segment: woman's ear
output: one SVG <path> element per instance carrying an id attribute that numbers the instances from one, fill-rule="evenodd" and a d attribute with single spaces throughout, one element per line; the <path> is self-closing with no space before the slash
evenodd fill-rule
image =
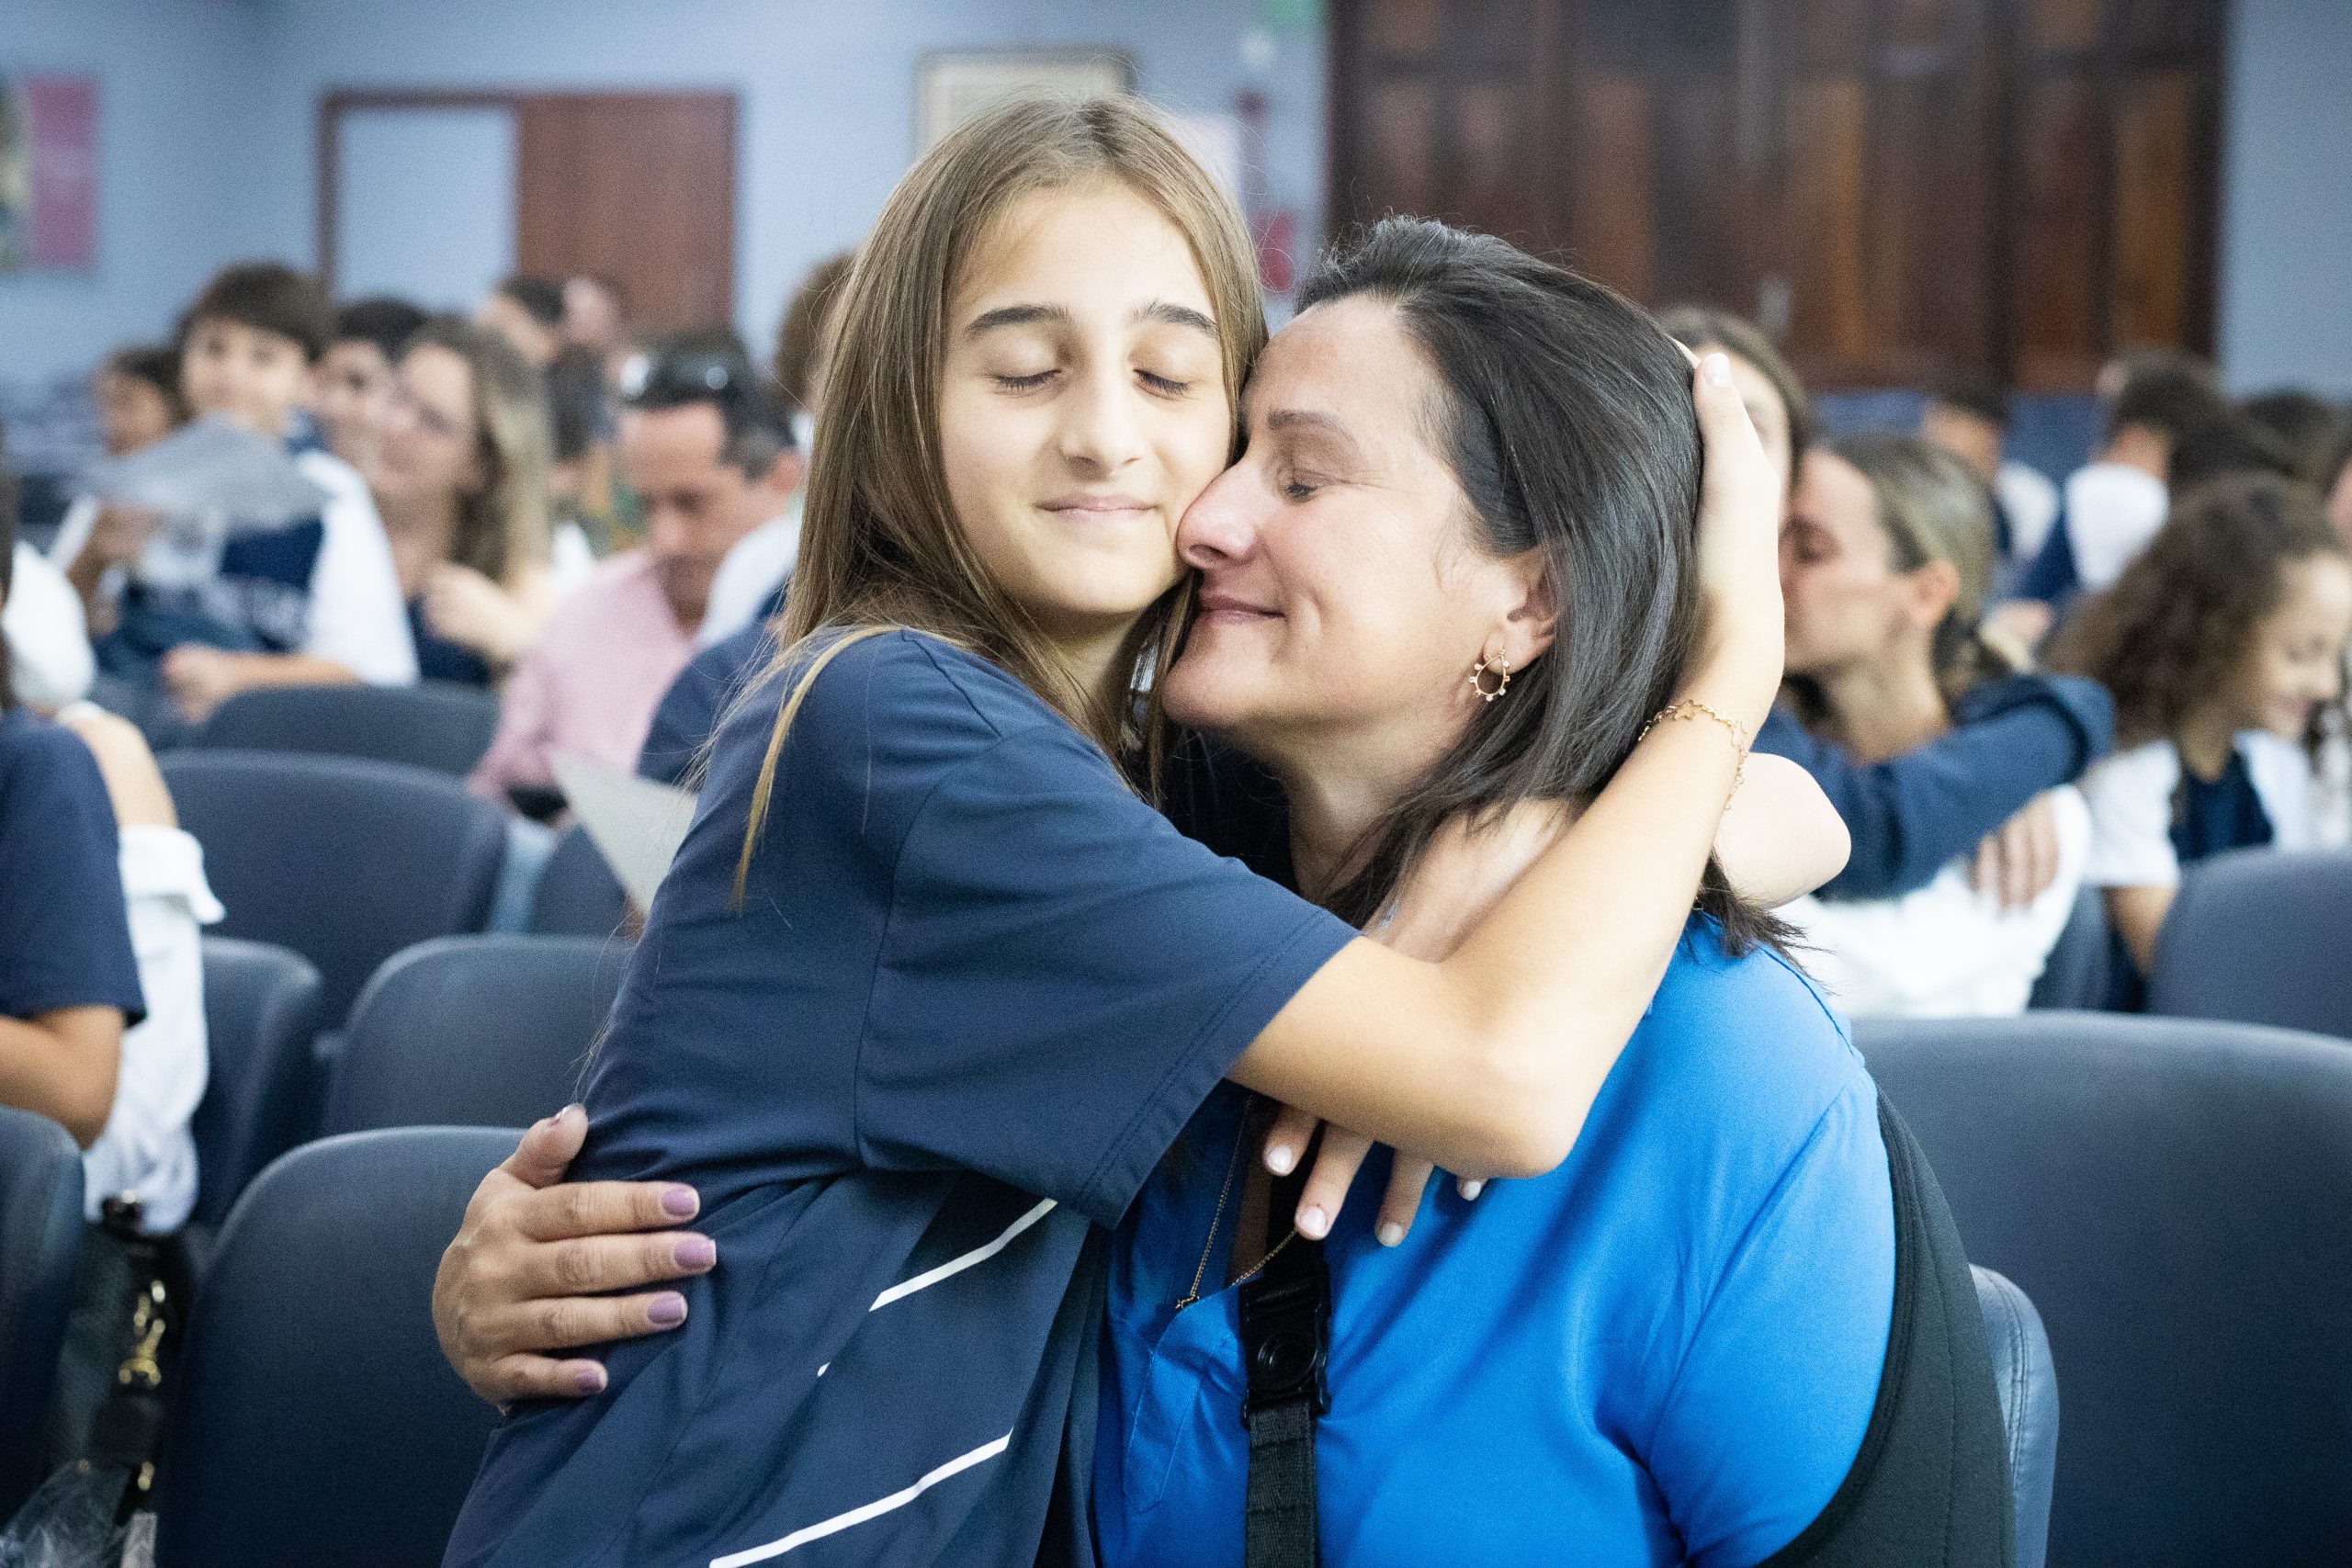
<path id="1" fill-rule="evenodd" d="M 1510 649 L 1507 656 L 1514 669 L 1523 669 L 1550 648 L 1556 635 L 1557 604 L 1551 576 L 1539 551 L 1531 551 L 1510 566 L 1517 592 L 1516 600 L 1506 615 L 1506 637 Z"/>

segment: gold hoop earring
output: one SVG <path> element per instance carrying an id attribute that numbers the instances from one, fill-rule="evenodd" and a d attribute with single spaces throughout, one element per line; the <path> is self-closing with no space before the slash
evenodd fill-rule
<path id="1" fill-rule="evenodd" d="M 1490 661 L 1483 657 L 1476 663 L 1468 679 L 1470 686 L 1483 702 L 1491 703 L 1506 694 L 1510 681 L 1511 670 L 1507 660 L 1498 658 Z M 1495 676 L 1495 682 L 1490 688 L 1486 682 L 1489 675 Z"/>

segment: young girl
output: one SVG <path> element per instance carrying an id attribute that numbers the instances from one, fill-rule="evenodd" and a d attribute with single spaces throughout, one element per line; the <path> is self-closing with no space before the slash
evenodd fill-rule
<path id="1" fill-rule="evenodd" d="M 2285 479 L 2253 474 L 2216 481 L 2185 497 L 2143 554 L 2063 635 L 2059 660 L 2105 683 L 2115 694 L 2120 750 L 2084 780 L 2094 828 L 2087 878 L 2104 890 L 2110 918 L 2141 978 L 2152 969 L 2161 928 L 2185 864 L 2233 849 L 2313 847 L 2335 838 L 2304 742 L 2321 711 L 2341 701 L 2346 643 L 2352 635 L 2352 565 L 2316 494 Z"/>
<path id="2" fill-rule="evenodd" d="M 1788 669 L 1797 713 L 1814 733 L 1864 764 L 1913 750 L 1967 721 L 1987 682 L 2015 671 L 1976 635 L 1996 544 L 1984 487 L 1957 457 L 1909 436 L 1865 435 L 1834 440 L 1806 454 L 1782 546 L 1782 586 L 1788 618 Z M 2058 874 L 2022 908 L 2005 909 L 1992 892 L 1972 887 L 1967 862 L 1955 858 L 1926 886 L 1897 897 L 1869 900 L 1800 899 L 1784 913 L 1807 937 L 1806 965 L 1852 1014 L 1978 1015 L 2019 1013 L 2074 906 L 2090 832 L 2081 795 L 2064 786 L 2051 793 L 2060 850 Z"/>
<path id="3" fill-rule="evenodd" d="M 1847 866 L 1820 891 L 1826 898 L 1878 900 L 1899 897 L 1929 886 L 1956 857 L 1974 853 L 1974 883 L 2012 909 L 2031 904 L 2058 876 L 2058 822 L 2046 793 L 2072 781 L 2109 748 L 2113 722 L 2107 696 L 2090 681 L 2017 675 L 1979 686 L 1966 714 L 1941 735 L 1898 754 L 1860 762 L 1838 744 L 1809 732 L 1785 706 L 1776 709 L 1756 739 L 1758 750 L 1799 762 L 1828 795 L 1852 837 Z M 1665 311 L 1660 323 L 1689 348 L 1726 354 L 1745 403 L 1781 473 L 1792 484 L 1816 425 L 1796 372 L 1755 325 L 1720 310 L 1685 306 Z"/>
<path id="4" fill-rule="evenodd" d="M 1182 624 L 1174 521 L 1231 455 L 1238 383 L 1263 339 L 1246 234 L 1216 186 L 1157 121 L 1129 103 L 1022 103 L 978 119 L 936 147 L 894 193 L 848 284 L 786 623 L 785 664 L 720 728 L 695 823 L 651 913 L 591 1080 L 587 1175 L 695 1182 L 707 1210 L 701 1258 L 728 1257 L 679 1294 L 684 1327 L 610 1352 L 602 1397 L 511 1419 L 494 1440 L 450 1549 L 450 1562 L 760 1561 L 836 1537 L 842 1559 L 1021 1563 L 1085 1550 L 1081 1451 L 1102 1286 L 1102 1236 L 1222 1076 L 1476 1176 L 1546 1170 L 1562 1157 L 1682 931 L 1749 723 L 1762 716 L 1780 674 L 1769 477 L 1726 382 L 1701 377 L 1713 511 L 1696 567 L 1711 615 L 1704 656 L 1609 788 L 1448 958 L 1424 962 L 1359 940 L 1345 924 L 1175 833 L 1109 761 L 1133 749 L 1143 675 Z M 1459 673 L 1491 688 L 1540 653 L 1544 633 L 1530 615 Z"/>
<path id="5" fill-rule="evenodd" d="M 592 564 L 578 527 L 567 525 L 559 547 L 548 519 L 549 433 L 541 378 L 503 336 L 453 317 L 431 318 L 409 341 L 396 366 L 394 386 L 368 477 L 391 547 L 416 646 L 420 678 L 486 686 L 532 643 L 564 583 Z"/>

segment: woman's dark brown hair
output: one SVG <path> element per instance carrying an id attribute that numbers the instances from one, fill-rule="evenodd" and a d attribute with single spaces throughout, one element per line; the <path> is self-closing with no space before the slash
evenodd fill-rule
<path id="1" fill-rule="evenodd" d="M 2090 676 L 2103 683 L 2115 697 L 2120 747 L 2170 736 L 2198 707 L 2226 688 L 2255 642 L 2258 627 L 2283 600 L 2288 568 L 2323 554 L 2344 555 L 2318 495 L 2301 484 L 2270 474 L 2243 474 L 2214 480 L 2179 501 L 2161 532 L 2109 591 L 2086 605 L 2061 632 L 2051 660 L 2052 667 Z"/>
<path id="2" fill-rule="evenodd" d="M 1440 389 L 1430 425 L 1470 506 L 1474 546 L 1505 559 L 1540 551 L 1559 610 L 1555 644 L 1512 680 L 1507 698 L 1479 707 L 1461 739 L 1399 797 L 1357 860 L 1362 868 L 1323 902 L 1342 918 L 1363 926 L 1386 907 L 1441 826 L 1458 817 L 1487 818 L 1526 799 L 1589 800 L 1623 764 L 1649 718 L 1671 701 L 1697 649 L 1702 609 L 1695 571 L 1702 456 L 1688 360 L 1655 321 L 1608 288 L 1492 239 L 1427 220 L 1390 218 L 1325 262 L 1301 287 L 1300 309 L 1361 295 L 1390 303 L 1434 370 Z M 1702 886 L 1700 908 L 1720 919 L 1730 950 L 1785 939 L 1786 928 L 1736 897 L 1712 861 Z"/>

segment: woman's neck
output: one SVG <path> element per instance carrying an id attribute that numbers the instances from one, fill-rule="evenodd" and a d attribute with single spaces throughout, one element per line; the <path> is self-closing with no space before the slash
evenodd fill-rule
<path id="1" fill-rule="evenodd" d="M 1924 660 L 1864 661 L 1814 680 L 1828 708 L 1828 730 L 1858 761 L 1871 765 L 1901 755 L 1939 736 L 1951 728 L 1950 711 L 1935 678 Z"/>
<path id="2" fill-rule="evenodd" d="M 1294 876 L 1300 893 L 1311 898 L 1326 898 L 1358 871 L 1375 828 L 1393 808 L 1409 783 L 1421 777 L 1453 741 L 1453 735 L 1417 725 L 1382 733 L 1334 738 L 1327 734 L 1299 738 L 1278 748 L 1258 749 L 1283 784 L 1287 801 Z"/>
<path id="3" fill-rule="evenodd" d="M 2176 728 L 2173 738 L 2176 750 L 2185 772 L 2209 783 L 2219 778 L 2226 770 L 2233 750 L 2237 727 L 2232 715 L 2218 704 L 2206 704 L 2188 715 Z"/>
<path id="4" fill-rule="evenodd" d="M 378 508 L 391 549 L 403 595 L 412 598 L 422 589 L 424 576 L 430 566 L 451 558 L 459 530 L 458 499 L 453 494 L 379 497 Z"/>

